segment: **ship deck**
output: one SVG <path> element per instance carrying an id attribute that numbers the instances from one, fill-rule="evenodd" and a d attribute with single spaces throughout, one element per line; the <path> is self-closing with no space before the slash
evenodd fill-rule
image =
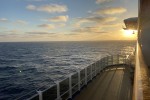
<path id="1" fill-rule="evenodd" d="M 132 78 L 133 76 L 131 72 L 131 68 L 125 65 L 121 65 L 119 66 L 115 66 L 108 68 L 101 73 L 100 75 L 96 76 L 94 80 L 91 82 L 72 99 L 74 100 L 130 100 L 132 99 L 133 85 L 133 80 Z"/>

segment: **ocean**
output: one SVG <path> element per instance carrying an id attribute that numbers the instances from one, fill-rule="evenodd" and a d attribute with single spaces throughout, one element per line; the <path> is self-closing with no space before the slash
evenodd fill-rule
<path id="1" fill-rule="evenodd" d="M 136 43 L 135 41 L 101 41 L 97 42 L 19 42 L 21 43 L 17 42 L 8 43 L 10 42 L 0 43 L 0 100 L 14 100 L 14 99 L 23 95 L 33 90 L 35 90 L 43 86 L 47 87 L 47 88 L 52 85 L 57 81 L 63 80 L 64 78 L 68 77 L 69 74 L 73 73 L 86 67 L 90 64 L 98 60 L 107 55 L 125 54 L 129 54 L 134 50 Z"/>

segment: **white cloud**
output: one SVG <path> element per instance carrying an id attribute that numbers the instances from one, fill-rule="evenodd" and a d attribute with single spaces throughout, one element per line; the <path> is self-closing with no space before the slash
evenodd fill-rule
<path id="1" fill-rule="evenodd" d="M 14 37 L 20 35 L 17 33 L 20 33 L 20 31 L 15 29 L 13 30 L 9 30 L 0 32 L 0 37 Z"/>
<path id="2" fill-rule="evenodd" d="M 56 25 L 59 27 L 65 27 L 67 25 L 64 23 L 60 23 Z"/>
<path id="3" fill-rule="evenodd" d="M 51 29 L 55 29 L 55 26 L 51 24 L 40 24 L 42 25 L 38 25 L 38 27 L 50 29 L 51 31 Z"/>
<path id="4" fill-rule="evenodd" d="M 125 8 L 121 7 L 107 7 L 109 8 L 99 9 L 94 12 L 94 14 L 103 14 L 110 15 L 119 14 L 123 13 L 127 11 Z"/>
<path id="5" fill-rule="evenodd" d="M 18 30 L 10 30 L 5 32 L 9 33 L 18 33 L 20 31 Z"/>
<path id="6" fill-rule="evenodd" d="M 117 28 L 122 26 L 122 23 L 105 23 L 107 24 L 103 24 L 103 27 L 109 28 L 107 27 L 112 28 L 117 27 Z M 100 26 L 100 25 L 99 24 L 99 26 Z"/>
<path id="7" fill-rule="evenodd" d="M 6 18 L 0 18 L 0 22 L 8 22 L 8 19 Z"/>
<path id="8" fill-rule="evenodd" d="M 26 32 L 26 34 L 33 35 L 52 35 L 57 33 L 52 33 L 40 31 L 33 31 L 31 32 Z"/>
<path id="9" fill-rule="evenodd" d="M 51 18 L 44 19 L 45 21 L 56 22 L 67 22 L 67 21 L 69 17 L 67 15 L 65 16 L 58 16 Z"/>
<path id="10" fill-rule="evenodd" d="M 17 20 L 16 23 L 19 24 L 25 25 L 29 23 L 23 20 Z"/>
<path id="11" fill-rule="evenodd" d="M 80 18 L 76 19 L 79 20 L 74 24 L 77 26 L 79 26 L 84 23 L 92 23 L 90 22 L 95 23 L 103 23 L 112 22 L 116 20 L 118 18 L 114 17 L 106 17 L 98 16 L 94 16 L 94 17 Z"/>
<path id="12" fill-rule="evenodd" d="M 96 0 L 96 2 L 97 4 L 102 3 L 114 1 L 112 0 Z"/>
<path id="13" fill-rule="evenodd" d="M 35 2 L 46 1 L 44 0 L 25 0 L 27 1 L 31 1 L 29 2 L 35 1 Z"/>
<path id="14" fill-rule="evenodd" d="M 101 32 L 101 28 L 97 26 L 94 26 L 90 27 L 85 27 L 76 29 L 71 32 L 84 33 L 91 33 L 89 34 L 93 33 L 97 33 Z"/>
<path id="15" fill-rule="evenodd" d="M 28 5 L 26 8 L 29 10 L 36 10 L 36 6 L 32 5 Z"/>
<path id="16" fill-rule="evenodd" d="M 82 25 L 80 24 L 92 22 L 90 21 L 85 18 L 78 18 L 75 24 L 75 27 L 80 27 Z"/>
<path id="17" fill-rule="evenodd" d="M 33 5 L 29 5 L 26 7 L 28 10 L 37 11 L 49 13 L 57 13 L 66 12 L 68 10 L 67 6 L 63 5 L 53 4 L 46 4 L 48 5 L 37 6 Z"/>

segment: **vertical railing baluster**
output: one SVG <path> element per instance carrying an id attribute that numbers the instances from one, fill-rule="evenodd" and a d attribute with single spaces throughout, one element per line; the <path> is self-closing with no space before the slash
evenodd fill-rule
<path id="1" fill-rule="evenodd" d="M 81 88 L 80 82 L 81 84 L 80 80 L 81 78 L 80 75 L 80 71 L 78 71 L 78 88 L 79 92 Z"/>
<path id="2" fill-rule="evenodd" d="M 39 100 L 43 100 L 43 96 L 42 91 L 37 91 L 39 96 Z"/>
<path id="3" fill-rule="evenodd" d="M 102 66 L 102 64 L 100 60 L 99 62 L 99 73 L 100 73 Z"/>
<path id="4" fill-rule="evenodd" d="M 101 70 L 103 70 L 103 58 L 101 61 Z"/>
<path id="5" fill-rule="evenodd" d="M 106 63 L 107 65 L 104 67 L 108 66 L 109 62 L 108 63 L 109 59 L 109 56 L 107 56 Z"/>
<path id="6" fill-rule="evenodd" d="M 94 64 L 95 69 L 94 67 L 94 76 L 96 76 L 96 61 Z"/>
<path id="7" fill-rule="evenodd" d="M 69 97 L 71 100 L 72 96 L 72 79 L 70 74 L 69 79 Z"/>
<path id="8" fill-rule="evenodd" d="M 100 73 L 101 66 L 100 63 L 100 59 L 98 62 L 98 73 Z"/>
<path id="9" fill-rule="evenodd" d="M 96 76 L 98 72 L 98 61 L 96 61 Z"/>
<path id="10" fill-rule="evenodd" d="M 87 85 L 87 66 L 85 69 L 85 85 Z"/>
<path id="11" fill-rule="evenodd" d="M 56 82 L 57 86 L 57 100 L 62 100 L 60 94 L 60 86 L 59 82 Z"/>
<path id="12" fill-rule="evenodd" d="M 93 75 L 92 70 L 92 65 L 90 65 L 91 67 L 91 81 L 92 79 L 92 75 L 93 77 L 92 73 Z"/>
<path id="13" fill-rule="evenodd" d="M 120 60 L 120 56 L 118 54 L 117 56 L 117 64 L 119 64 Z"/>
<path id="14" fill-rule="evenodd" d="M 111 57 L 112 65 L 114 64 L 114 56 Z"/>

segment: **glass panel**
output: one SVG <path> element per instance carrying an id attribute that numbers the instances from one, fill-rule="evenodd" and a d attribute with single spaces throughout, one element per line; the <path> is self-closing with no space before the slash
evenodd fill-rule
<path id="1" fill-rule="evenodd" d="M 99 62 L 98 60 L 95 64 L 96 72 L 97 75 L 99 71 Z"/>
<path id="2" fill-rule="evenodd" d="M 99 71 L 102 70 L 102 61 L 100 59 L 99 64 Z"/>
<path id="3" fill-rule="evenodd" d="M 65 92 L 69 90 L 69 78 L 66 79 L 61 82 L 60 83 L 60 95 L 64 94 Z M 67 93 L 61 97 L 63 98 L 61 99 L 64 99 L 68 98 L 69 94 Z"/>
<path id="4" fill-rule="evenodd" d="M 69 96 L 69 91 L 67 92 L 62 96 L 61 97 L 62 99 L 60 100 L 68 100 Z M 46 100 L 47 100 L 47 99 L 46 98 Z M 51 100 L 51 99 L 50 98 L 50 100 Z"/>
<path id="5" fill-rule="evenodd" d="M 29 100 L 39 100 L 39 95 L 34 96 L 32 99 Z M 24 100 L 26 100 L 25 98 Z M 23 100 L 23 99 L 22 98 L 22 100 Z"/>
<path id="6" fill-rule="evenodd" d="M 90 81 L 91 77 L 91 65 L 87 67 L 87 81 Z"/>
<path id="7" fill-rule="evenodd" d="M 103 62 L 104 65 L 104 69 L 108 64 L 107 65 L 108 61 L 107 63 L 107 57 L 104 58 L 104 64 Z"/>
<path id="8" fill-rule="evenodd" d="M 72 91 L 73 95 L 77 90 L 78 92 L 78 73 L 74 73 L 76 74 L 72 75 Z M 75 85 L 76 85 L 76 86 L 75 87 Z"/>
<path id="9" fill-rule="evenodd" d="M 108 65 L 113 65 L 113 58 L 114 57 L 110 56 L 106 59 L 108 59 Z"/>
<path id="10" fill-rule="evenodd" d="M 18 98 L 15 100 L 26 100 L 30 98 L 33 100 L 38 100 L 39 98 L 38 93 L 37 95 L 37 91 L 31 91 L 30 93 L 26 94 L 25 95 Z"/>
<path id="11" fill-rule="evenodd" d="M 80 72 L 81 85 L 81 88 L 85 83 L 85 69 L 82 69 Z"/>
<path id="12" fill-rule="evenodd" d="M 101 59 L 101 67 L 103 70 L 104 66 L 104 59 L 105 58 Z"/>
<path id="13" fill-rule="evenodd" d="M 48 99 L 52 99 L 53 100 L 57 98 L 57 85 L 56 85 L 52 86 L 52 87 L 48 89 L 43 92 L 43 98 L 44 100 Z"/>
<path id="14" fill-rule="evenodd" d="M 118 56 L 113 56 L 113 64 L 118 64 Z"/>
<path id="15" fill-rule="evenodd" d="M 120 56 L 119 59 L 119 64 L 123 64 L 124 63 L 124 59 L 123 56 Z"/>
<path id="16" fill-rule="evenodd" d="M 92 77 L 96 76 L 95 75 L 95 63 L 93 63 L 92 66 Z"/>

